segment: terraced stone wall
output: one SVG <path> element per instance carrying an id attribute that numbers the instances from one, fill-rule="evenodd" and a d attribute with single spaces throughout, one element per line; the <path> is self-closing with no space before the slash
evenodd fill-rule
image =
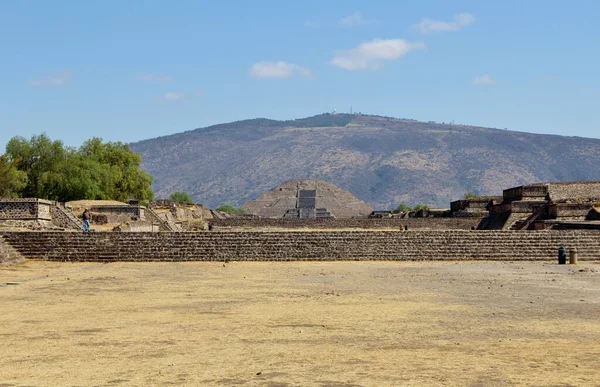
<path id="1" fill-rule="evenodd" d="M 0 238 L 0 266 L 13 264 L 23 260 L 24 259 L 22 255 L 1 237 Z"/>
<path id="2" fill-rule="evenodd" d="M 600 231 L 455 231 L 388 231 L 234 232 L 94 233 L 38 232 L 0 232 L 0 239 L 24 257 L 29 259 L 63 261 L 229 261 L 364 260 L 546 260 L 556 260 L 558 247 L 564 244 L 568 249 L 577 247 L 580 260 L 599 259 L 600 243 Z"/>
<path id="3" fill-rule="evenodd" d="M 477 226 L 483 217 L 456 218 L 376 218 L 370 219 L 366 218 L 344 219 L 304 219 L 300 220 L 257 218 L 259 219 L 246 218 L 210 219 L 209 224 L 215 229 L 229 228 L 230 229 L 260 229 L 271 228 L 298 229 L 302 228 L 319 229 L 353 228 L 360 229 L 376 229 L 389 228 L 400 229 L 408 226 L 409 230 L 423 229 L 444 230 L 458 229 L 467 230 Z"/>
<path id="4" fill-rule="evenodd" d="M 562 199 L 577 198 L 600 198 L 600 181 L 584 181 L 582 182 L 558 183 L 548 183 L 548 192 L 551 200 L 558 201 Z"/>

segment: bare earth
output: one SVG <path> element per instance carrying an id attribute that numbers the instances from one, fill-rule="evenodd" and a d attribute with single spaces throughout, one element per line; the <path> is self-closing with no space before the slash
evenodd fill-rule
<path id="1" fill-rule="evenodd" d="M 349 262 L 163 263 L 71 264 L 28 261 L 19 265 L 0 268 L 0 386 L 157 386 L 172 385 L 357 386 L 424 386 L 501 386 L 512 385 L 549 386 L 600 386 L 600 264 L 591 262 L 573 266 L 559 266 L 553 263 L 411 262 Z"/>

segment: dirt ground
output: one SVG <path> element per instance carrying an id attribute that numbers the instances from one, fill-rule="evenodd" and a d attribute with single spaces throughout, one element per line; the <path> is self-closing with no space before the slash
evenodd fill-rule
<path id="1" fill-rule="evenodd" d="M 541 262 L 515 263 L 461 262 L 340 262 L 124 263 L 57 263 L 29 261 L 0 269 L 0 386 L 163 386 L 167 385 L 330 386 L 600 386 L 600 264 L 592 262 L 570 267 Z"/>

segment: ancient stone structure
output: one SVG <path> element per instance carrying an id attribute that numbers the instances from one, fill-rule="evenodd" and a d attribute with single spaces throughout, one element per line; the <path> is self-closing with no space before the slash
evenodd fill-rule
<path id="1" fill-rule="evenodd" d="M 146 211 L 145 207 L 138 205 L 97 205 L 89 207 L 89 210 L 94 213 L 97 213 L 106 215 L 108 223 L 117 223 L 133 219 L 135 219 L 144 222 L 146 219 Z"/>
<path id="2" fill-rule="evenodd" d="M 515 230 L 552 228 L 554 225 L 572 221 L 578 222 L 588 220 L 593 214 L 595 204 L 600 202 L 600 181 L 586 181 L 578 182 L 539 183 L 510 188 L 503 191 L 503 197 L 502 202 L 489 205 L 489 213 L 477 228 L 482 229 L 511 229 Z"/>
<path id="3" fill-rule="evenodd" d="M 28 259 L 63 261 L 95 261 L 102 262 L 125 261 L 268 261 L 321 260 L 539 260 L 556 260 L 558 247 L 564 244 L 568 249 L 577 247 L 579 260 L 596 260 L 600 246 L 600 231 L 558 231 L 554 230 L 536 231 L 454 231 L 392 231 L 252 232 L 152 233 L 74 233 L 52 232 L 0 232 L 0 243 L 8 244 L 15 252 Z"/>
<path id="4" fill-rule="evenodd" d="M 198 231 L 203 230 L 207 227 L 205 219 L 212 219 L 213 217 L 211 210 L 199 204 L 190 204 L 172 201 L 165 199 L 161 199 L 150 203 L 147 213 L 159 227 L 160 231 L 172 231 L 193 230 Z"/>
<path id="5" fill-rule="evenodd" d="M 24 260 L 23 256 L 1 237 L 0 238 L 0 266 L 5 265 L 10 265 L 18 262 Z"/>
<path id="6" fill-rule="evenodd" d="M 175 208 L 177 213 L 176 217 L 183 220 L 188 218 L 201 219 L 211 219 L 213 216 L 211 210 L 201 204 L 191 204 L 173 201 L 168 199 L 158 199 L 151 202 L 148 207 L 156 211 L 167 209 L 171 211 Z"/>
<path id="7" fill-rule="evenodd" d="M 285 219 L 320 219 L 333 218 L 332 214 L 325 208 L 317 208 L 317 190 L 297 189 L 297 199 L 295 208 L 287 210 L 283 217 Z"/>
<path id="8" fill-rule="evenodd" d="M 241 208 L 245 213 L 259 216 L 265 218 L 282 218 L 290 210 L 289 214 L 295 214 L 297 218 L 317 218 L 317 209 L 322 209 L 320 212 L 324 218 L 330 215 L 336 218 L 367 217 L 373 210 L 370 205 L 358 199 L 350 193 L 330 183 L 320 180 L 290 180 L 277 187 L 263 194 L 255 200 L 244 203 Z M 303 198 L 298 195 L 303 191 L 315 191 L 314 199 L 314 206 L 308 206 L 313 204 L 308 195 Z M 302 210 L 309 207 L 314 209 L 314 214 L 309 210 Z M 306 212 L 306 217 L 301 217 L 302 212 Z"/>
<path id="9" fill-rule="evenodd" d="M 57 202 L 34 198 L 22 198 L 14 199 L 10 199 L 0 199 L 0 226 L 12 228 L 21 228 L 38 230 L 45 229 L 67 229 L 71 230 L 80 229 L 80 221 L 74 222 L 72 214 L 71 215 Z"/>
<path id="10" fill-rule="evenodd" d="M 82 221 L 73 214 L 71 210 L 67 209 L 63 204 L 59 203 L 53 203 L 55 204 L 51 207 L 52 223 L 59 227 L 69 230 L 81 230 Z"/>
<path id="11" fill-rule="evenodd" d="M 450 203 L 450 212 L 452 217 L 477 217 L 481 218 L 487 215 L 490 207 L 491 206 L 502 202 L 502 196 L 477 196 L 467 199 L 456 200 Z"/>
<path id="12" fill-rule="evenodd" d="M 50 220 L 52 219 L 50 207 L 54 204 L 51 201 L 34 198 L 22 198 L 20 199 L 0 199 L 0 220 Z"/>
<path id="13" fill-rule="evenodd" d="M 442 217 L 412 218 L 386 217 L 388 218 L 352 218 L 340 219 L 336 218 L 295 220 L 283 219 L 257 218 L 259 219 L 245 218 L 212 219 L 208 222 L 212 227 L 213 230 L 250 230 L 279 229 L 346 229 L 350 228 L 363 229 L 394 229 L 398 230 L 407 227 L 411 230 L 450 230 L 457 229 L 468 230 L 476 227 L 483 217 L 464 217 L 458 218 Z"/>

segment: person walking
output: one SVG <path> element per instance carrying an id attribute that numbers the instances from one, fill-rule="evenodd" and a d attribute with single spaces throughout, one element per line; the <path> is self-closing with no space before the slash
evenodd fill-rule
<path id="1" fill-rule="evenodd" d="M 90 210 L 86 208 L 82 214 L 83 224 L 82 229 L 83 227 L 83 232 L 91 232 L 90 222 L 91 216 Z"/>

